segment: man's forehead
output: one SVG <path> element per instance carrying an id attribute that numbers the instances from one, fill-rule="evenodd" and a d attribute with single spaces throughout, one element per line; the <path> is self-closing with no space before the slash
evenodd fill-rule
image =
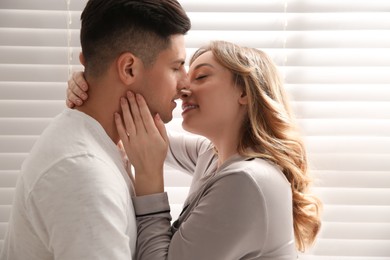
<path id="1" fill-rule="evenodd" d="M 175 35 L 170 37 L 171 39 L 169 47 L 163 50 L 158 54 L 157 59 L 157 63 L 164 64 L 176 65 L 177 64 L 183 64 L 185 63 L 186 55 L 186 50 L 184 42 L 184 36 L 182 35 Z"/>

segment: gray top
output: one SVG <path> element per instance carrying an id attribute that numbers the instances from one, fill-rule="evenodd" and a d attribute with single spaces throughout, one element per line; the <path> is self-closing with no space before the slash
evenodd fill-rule
<path id="1" fill-rule="evenodd" d="M 278 167 L 264 160 L 257 158 L 246 158 L 236 154 L 217 169 L 217 156 L 210 143 L 207 139 L 189 136 L 176 136 L 170 135 L 170 152 L 167 159 L 169 165 L 193 175 L 192 183 L 180 217 L 171 225 L 171 218 L 168 198 L 166 193 L 156 194 L 146 196 L 134 197 L 133 202 L 137 216 L 138 236 L 136 253 L 138 259 L 158 260 L 162 259 L 179 260 L 207 260 L 270 259 L 277 260 L 297 258 L 294 240 L 292 209 L 292 197 L 290 184 Z"/>

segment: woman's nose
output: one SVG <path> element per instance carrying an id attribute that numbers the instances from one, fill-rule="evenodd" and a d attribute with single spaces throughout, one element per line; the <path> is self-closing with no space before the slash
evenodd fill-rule
<path id="1" fill-rule="evenodd" d="M 190 97 L 192 93 L 191 90 L 183 88 L 183 89 L 180 90 L 179 95 L 180 93 L 180 98 L 183 99 Z"/>

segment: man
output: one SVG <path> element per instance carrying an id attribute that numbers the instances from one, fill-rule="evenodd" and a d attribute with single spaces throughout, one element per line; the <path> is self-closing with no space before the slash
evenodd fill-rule
<path id="1" fill-rule="evenodd" d="M 152 113 L 158 113 L 163 121 L 167 122 L 171 120 L 178 90 L 186 84 L 184 35 L 190 28 L 190 21 L 179 3 L 175 0 L 89 0 L 81 16 L 81 39 L 82 53 L 79 60 L 85 67 L 85 76 L 89 85 L 89 98 L 85 105 L 74 110 L 68 109 L 56 117 L 44 132 L 34 146 L 29 156 L 22 166 L 21 175 L 16 188 L 15 198 L 4 246 L 0 259 L 4 260 L 89 259 L 132 259 L 135 253 L 136 233 L 136 225 L 131 197 L 134 193 L 132 184 L 123 165 L 121 155 L 116 146 L 119 140 L 113 114 L 120 111 L 120 98 L 130 91 L 142 94 L 147 101 Z"/>

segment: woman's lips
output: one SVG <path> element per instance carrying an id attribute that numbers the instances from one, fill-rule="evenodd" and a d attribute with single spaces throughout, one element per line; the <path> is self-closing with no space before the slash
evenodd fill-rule
<path id="1" fill-rule="evenodd" d="M 194 104 L 187 103 L 183 103 L 182 106 L 182 110 L 183 110 L 182 114 L 183 114 L 189 111 L 190 110 L 196 109 L 200 107 L 199 106 Z"/>

